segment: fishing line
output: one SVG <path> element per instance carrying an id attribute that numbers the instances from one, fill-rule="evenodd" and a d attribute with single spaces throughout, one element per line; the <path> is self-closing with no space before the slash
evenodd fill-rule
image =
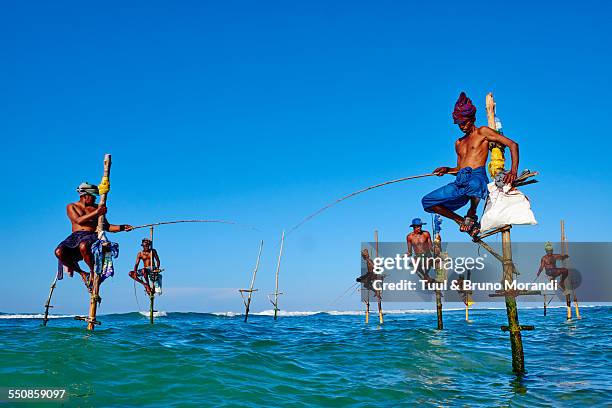
<path id="1" fill-rule="evenodd" d="M 210 220 L 197 219 L 193 220 L 185 220 L 165 221 L 147 224 L 132 227 L 132 230 L 149 227 L 153 227 L 155 226 L 172 224 L 185 223 L 217 223 L 234 225 L 248 227 L 253 230 L 259 232 L 259 230 L 252 225 L 242 224 L 234 221 L 226 220 L 218 220 L 214 219 Z"/>
<path id="2" fill-rule="evenodd" d="M 134 293 L 138 309 L 137 309 L 139 313 L 141 309 L 140 308 L 139 301 L 137 295 L 136 285 L 136 281 L 134 279 L 133 283 Z"/>
<path id="3" fill-rule="evenodd" d="M 359 282 L 356 282 L 353 284 L 347 289 L 338 297 L 332 302 L 328 305 L 331 306 L 333 305 L 341 299 L 348 293 L 358 285 L 359 285 Z"/>

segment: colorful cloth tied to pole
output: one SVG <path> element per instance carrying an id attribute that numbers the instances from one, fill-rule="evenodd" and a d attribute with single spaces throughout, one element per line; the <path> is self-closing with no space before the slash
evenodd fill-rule
<path id="1" fill-rule="evenodd" d="M 106 240 L 102 240 L 98 239 L 92 246 L 92 252 L 94 256 L 94 272 L 100 276 L 102 283 L 106 278 L 114 276 L 113 258 L 117 258 L 119 254 L 119 247 L 118 243 L 114 243 Z"/>

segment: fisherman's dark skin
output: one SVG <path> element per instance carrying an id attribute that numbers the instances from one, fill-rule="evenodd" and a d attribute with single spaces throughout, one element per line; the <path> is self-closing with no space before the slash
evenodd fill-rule
<path id="1" fill-rule="evenodd" d="M 356 281 L 361 283 L 367 289 L 373 291 L 378 298 L 382 297 L 381 296 L 381 291 L 373 289 L 373 285 L 376 280 L 382 280 L 382 275 L 376 274 L 374 271 L 374 264 L 370 257 L 368 249 L 363 249 L 361 252 L 362 259 L 366 262 L 367 272 L 363 275 L 356 279 Z"/>
<path id="2" fill-rule="evenodd" d="M 560 287 L 565 290 L 565 281 L 569 273 L 568 268 L 559 268 L 555 265 L 557 261 L 566 259 L 570 256 L 564 255 L 554 254 L 552 250 L 548 250 L 545 255 L 541 258 L 541 262 L 536 276 L 538 277 L 544 269 L 547 275 L 552 279 L 555 279 L 560 276 Z"/>
<path id="3" fill-rule="evenodd" d="M 130 271 L 129 276 L 136 281 L 144 286 L 146 292 L 150 295 L 153 293 L 153 289 L 148 270 L 153 271 L 158 270 L 160 265 L 160 259 L 156 250 L 151 247 L 151 242 L 145 239 L 142 243 L 142 251 L 138 252 L 134 269 Z M 141 261 L 143 262 L 143 274 L 144 280 L 140 279 L 137 274 L 138 267 Z M 151 263 L 151 253 L 153 256 L 153 266 Z"/>
<path id="4" fill-rule="evenodd" d="M 473 120 L 468 120 L 458 125 L 464 135 L 455 142 L 455 148 L 457 156 L 457 165 L 454 167 L 438 167 L 433 172 L 436 176 L 441 176 L 448 173 L 452 173 L 466 167 L 477 168 L 485 165 L 488 158 L 490 142 L 495 142 L 505 146 L 510 150 L 512 162 L 511 168 L 503 180 L 507 184 L 511 184 L 516 180 L 519 162 L 519 148 L 517 143 L 486 126 L 476 127 Z M 442 205 L 434 205 L 429 209 L 436 213 L 453 220 L 459 224 L 462 231 L 467 233 L 468 229 L 464 224 L 464 218 Z M 480 198 L 471 196 L 470 207 L 467 213 L 467 217 L 475 217 Z"/>
<path id="5" fill-rule="evenodd" d="M 107 206 L 96 204 L 96 199 L 95 195 L 85 194 L 80 197 L 79 201 L 67 205 L 67 215 L 70 220 L 73 232 L 81 231 L 96 232 L 98 217 L 107 213 Z M 86 263 L 90 270 L 89 274 L 82 270 L 76 260 L 76 262 L 66 253 L 64 248 L 59 247 L 55 250 L 55 254 L 60 261 L 65 265 L 78 272 L 88 288 L 88 277 L 93 277 L 94 269 L 94 262 L 90 243 L 82 242 L 79 246 L 79 251 L 81 255 L 82 259 Z M 108 232 L 131 231 L 132 225 L 119 225 L 107 224 L 105 228 Z"/>
<path id="6" fill-rule="evenodd" d="M 565 292 L 565 281 L 569 274 L 569 270 L 563 267 L 559 269 L 556 265 L 557 260 L 564 260 L 570 257 L 568 255 L 564 255 L 554 254 L 552 250 L 547 250 L 545 255 L 541 258 L 541 262 L 536 276 L 538 277 L 544 269 L 548 277 L 552 280 L 556 280 L 557 277 L 561 277 L 559 285 Z M 566 296 L 566 302 L 569 307 L 570 304 L 570 296 L 568 293 Z"/>
<path id="7" fill-rule="evenodd" d="M 431 237 L 428 231 L 423 231 L 421 225 L 412 225 L 413 231 L 406 236 L 407 248 L 408 246 L 407 255 L 412 256 L 413 252 L 417 255 L 429 256 L 432 252 L 432 242 Z M 421 263 L 417 272 L 421 278 L 430 281 L 432 281 L 425 270 L 425 264 Z"/>

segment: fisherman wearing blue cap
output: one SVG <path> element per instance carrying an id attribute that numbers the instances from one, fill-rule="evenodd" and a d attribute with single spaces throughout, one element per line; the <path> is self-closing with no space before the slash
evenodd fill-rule
<path id="1" fill-rule="evenodd" d="M 427 264 L 426 260 L 432 256 L 432 241 L 429 232 L 422 229 L 422 225 L 427 225 L 419 218 L 414 218 L 410 226 L 414 230 L 406 236 L 407 246 L 408 248 L 407 253 L 409 257 L 415 256 L 422 259 L 419 263 L 415 271 L 423 280 L 432 281 L 428 274 L 430 268 L 425 264 Z"/>

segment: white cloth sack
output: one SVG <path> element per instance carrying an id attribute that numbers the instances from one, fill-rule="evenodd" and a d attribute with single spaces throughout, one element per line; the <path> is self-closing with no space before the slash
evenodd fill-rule
<path id="1" fill-rule="evenodd" d="M 529 199 L 522 193 L 516 189 L 509 191 L 509 186 L 505 186 L 503 190 L 498 189 L 493 181 L 488 184 L 489 195 L 487 199 L 481 222 L 481 231 L 486 231 L 506 225 L 510 224 L 515 225 L 535 225 L 537 222 L 531 209 Z"/>

